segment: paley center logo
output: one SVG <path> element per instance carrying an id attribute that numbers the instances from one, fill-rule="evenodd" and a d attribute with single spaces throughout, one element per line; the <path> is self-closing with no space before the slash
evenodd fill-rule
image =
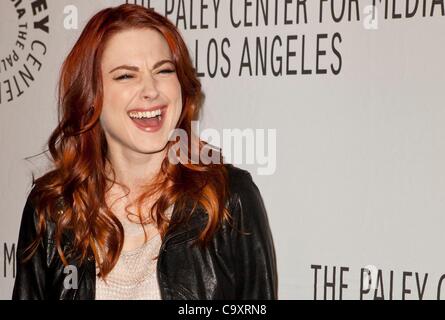
<path id="1" fill-rule="evenodd" d="M 0 37 L 1 41 L 0 52 L 0 105 L 13 101 L 21 97 L 37 78 L 37 74 L 42 70 L 44 57 L 47 53 L 48 46 L 47 45 L 50 33 L 47 0 L 36 0 L 30 1 L 14 0 L 0 1 L 0 10 L 2 17 L 0 21 Z"/>

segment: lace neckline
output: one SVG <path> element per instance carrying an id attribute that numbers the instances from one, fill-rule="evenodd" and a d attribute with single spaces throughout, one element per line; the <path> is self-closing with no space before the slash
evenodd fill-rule
<path id="1" fill-rule="evenodd" d="M 121 255 L 125 256 L 129 256 L 134 255 L 142 251 L 148 246 L 156 239 L 161 236 L 160 235 L 158 231 L 156 234 L 156 235 L 153 236 L 142 244 L 142 245 L 134 249 L 127 250 L 123 250 L 121 251 Z"/>

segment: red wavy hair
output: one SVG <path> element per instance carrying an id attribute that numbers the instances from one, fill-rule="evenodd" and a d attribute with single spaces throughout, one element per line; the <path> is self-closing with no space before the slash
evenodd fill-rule
<path id="1" fill-rule="evenodd" d="M 115 265 L 122 249 L 124 237 L 123 227 L 107 205 L 104 195 L 115 182 L 114 171 L 111 178 L 106 175 L 105 166 L 111 164 L 107 157 L 107 142 L 99 121 L 103 99 L 103 88 L 100 64 L 106 42 L 116 33 L 131 28 L 152 28 L 163 35 L 170 48 L 181 87 L 183 100 L 182 112 L 177 127 L 184 130 L 192 138 L 191 121 L 196 118 L 204 100 L 200 82 L 194 69 L 185 43 L 176 27 L 166 18 L 152 10 L 138 5 L 124 4 L 117 7 L 104 9 L 92 17 L 64 62 L 61 71 L 58 92 L 59 124 L 49 138 L 48 149 L 51 155 L 53 168 L 41 177 L 33 180 L 33 187 L 30 195 L 38 216 L 38 237 L 30 248 L 34 252 L 43 236 L 49 220 L 56 224 L 55 240 L 58 252 L 64 264 L 68 264 L 61 239 L 67 232 L 73 236 L 72 249 L 78 253 L 82 264 L 90 247 L 99 264 L 100 276 L 105 277 Z M 199 244 L 206 245 L 224 219 L 230 219 L 230 215 L 225 206 L 228 195 L 228 178 L 222 155 L 218 151 L 219 163 L 205 164 L 186 163 L 172 164 L 166 156 L 154 183 L 149 184 L 137 200 L 139 218 L 142 222 L 143 211 L 147 210 L 156 223 L 163 240 L 171 221 L 163 213 L 173 204 L 183 215 L 176 223 L 181 223 L 191 215 L 198 205 L 204 208 L 208 215 L 208 221 L 198 240 Z M 144 199 L 160 192 L 152 208 L 143 208 Z M 59 215 L 60 199 L 63 199 L 64 213 Z M 199 152 L 207 145 L 199 140 Z M 188 159 L 191 159 L 193 148 L 189 148 Z M 175 142 L 169 141 L 166 148 L 171 148 Z M 182 210 L 192 203 L 192 210 Z"/>

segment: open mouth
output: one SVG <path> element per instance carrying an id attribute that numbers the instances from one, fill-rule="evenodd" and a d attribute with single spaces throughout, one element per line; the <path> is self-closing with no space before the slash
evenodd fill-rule
<path id="1" fill-rule="evenodd" d="M 139 128 L 145 131 L 151 131 L 149 132 L 155 131 L 161 127 L 162 127 L 163 120 L 165 117 L 166 107 L 162 107 L 152 111 L 128 111 L 128 115 L 133 122 Z"/>

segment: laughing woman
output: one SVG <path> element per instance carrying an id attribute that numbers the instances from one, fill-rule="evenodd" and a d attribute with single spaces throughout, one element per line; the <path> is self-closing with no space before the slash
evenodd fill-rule
<path id="1" fill-rule="evenodd" d="M 203 94 L 184 41 L 175 26 L 164 17 L 149 9 L 135 5 L 123 5 L 98 12 L 87 24 L 80 37 L 63 64 L 59 85 L 59 123 L 48 142 L 54 168 L 33 182 L 33 187 L 24 207 L 17 249 L 17 272 L 12 299 L 277 299 L 277 277 L 275 251 L 264 203 L 257 187 L 248 172 L 224 162 L 221 154 L 213 150 L 211 163 L 205 162 L 175 161 L 177 141 L 171 138 L 174 129 L 184 131 L 196 147 L 186 148 L 186 159 L 192 159 L 194 150 L 203 151 L 209 145 L 192 135 L 191 122 L 197 115 L 203 100 Z"/>

